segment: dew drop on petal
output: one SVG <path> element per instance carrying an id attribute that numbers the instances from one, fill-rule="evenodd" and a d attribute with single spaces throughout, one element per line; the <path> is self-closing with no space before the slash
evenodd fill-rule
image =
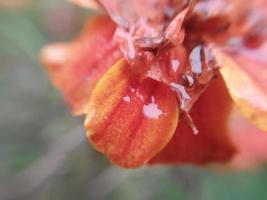
<path id="1" fill-rule="evenodd" d="M 135 89 L 134 88 L 130 88 L 131 92 L 134 93 L 135 91 Z"/>
<path id="2" fill-rule="evenodd" d="M 123 99 L 125 102 L 130 103 L 130 101 L 131 101 L 129 96 L 124 96 Z"/>
<path id="3" fill-rule="evenodd" d="M 171 62 L 172 69 L 174 72 L 178 72 L 177 71 L 180 65 L 180 63 L 178 59 L 173 59 Z"/>
<path id="4" fill-rule="evenodd" d="M 150 100 L 152 100 L 150 104 L 146 105 L 143 106 L 143 114 L 148 118 L 154 119 L 158 119 L 163 113 L 162 110 L 160 110 L 158 106 L 155 102 L 155 98 L 153 96 L 152 99 Z"/>
<path id="5" fill-rule="evenodd" d="M 201 52 L 201 46 L 196 46 L 198 47 L 195 47 L 192 51 L 190 55 L 190 60 L 193 73 L 197 74 L 201 74 L 202 70 Z"/>

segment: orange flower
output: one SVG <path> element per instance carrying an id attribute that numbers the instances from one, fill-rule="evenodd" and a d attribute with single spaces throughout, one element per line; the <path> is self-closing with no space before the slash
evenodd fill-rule
<path id="1" fill-rule="evenodd" d="M 221 163 L 242 168 L 267 160 L 267 134 L 262 133 L 267 130 L 267 57 L 263 54 L 267 54 L 267 16 L 267 0 L 257 0 L 249 5 L 239 0 L 200 0 L 196 1 L 176 0 L 94 0 L 72 0 L 80 5 L 90 8 L 97 8 L 107 13 L 91 17 L 83 32 L 75 41 L 65 44 L 55 44 L 45 47 L 42 53 L 42 61 L 47 67 L 52 81 L 61 91 L 66 101 L 72 108 L 73 114 L 86 114 L 85 126 L 88 138 L 97 150 L 107 155 L 111 161 L 122 167 L 135 168 L 147 164 L 203 164 Z"/>

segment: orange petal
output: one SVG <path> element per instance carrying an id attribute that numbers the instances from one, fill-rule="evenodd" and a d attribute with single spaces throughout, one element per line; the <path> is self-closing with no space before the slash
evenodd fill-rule
<path id="1" fill-rule="evenodd" d="M 223 64 L 223 66 L 220 71 L 225 81 L 231 95 L 238 108 L 244 116 L 248 119 L 259 128 L 263 130 L 267 131 L 267 68 L 267 42 L 259 49 L 255 50 L 245 50 L 241 51 L 237 54 L 232 54 L 231 57 L 228 54 L 218 53 L 217 56 Z"/>
<path id="2" fill-rule="evenodd" d="M 236 146 L 238 150 L 238 152 L 234 158 L 229 165 L 231 167 L 237 169 L 247 169 L 258 165 L 263 163 L 263 162 L 267 163 L 267 135 L 265 132 L 261 131 L 255 127 L 248 121 L 242 117 L 240 113 L 235 109 L 231 115 L 230 119 L 231 121 L 231 126 L 230 130 L 232 139 Z"/>
<path id="3" fill-rule="evenodd" d="M 88 115 L 85 123 L 88 137 L 97 150 L 107 155 L 114 163 L 123 167 L 132 168 L 141 166 L 157 153 L 167 144 L 174 134 L 178 119 L 178 109 L 176 96 L 174 92 L 170 90 L 167 86 L 151 79 L 146 79 L 140 83 L 129 65 L 123 59 L 108 71 L 98 83 L 92 94 L 88 109 Z"/>
<path id="4" fill-rule="evenodd" d="M 184 117 L 179 122 L 175 135 L 168 145 L 156 156 L 148 163 L 152 164 L 158 163 L 167 164 L 205 164 L 213 162 L 225 162 L 231 159 L 235 152 L 234 146 L 229 137 L 227 127 L 227 120 L 232 107 L 231 101 L 224 83 L 221 78 L 216 78 L 211 84 L 194 105 L 191 111 L 191 115 L 195 124 L 199 131 L 197 135 L 193 134 L 192 130 L 188 126 Z"/>
<path id="5" fill-rule="evenodd" d="M 91 19 L 80 36 L 74 42 L 63 44 L 52 44 L 43 49 L 41 58 L 43 63 L 45 64 L 49 72 L 49 74 L 54 84 L 62 93 L 66 101 L 72 108 L 73 114 L 81 114 L 85 113 L 86 104 L 88 103 L 91 92 L 96 83 L 109 67 L 113 65 L 121 56 L 119 49 L 112 39 L 115 28 L 115 24 L 106 16 L 98 16 Z"/>
<path id="6" fill-rule="evenodd" d="M 82 7 L 92 9 L 98 9 L 99 7 L 99 3 L 98 5 L 97 0 L 68 0 Z"/>

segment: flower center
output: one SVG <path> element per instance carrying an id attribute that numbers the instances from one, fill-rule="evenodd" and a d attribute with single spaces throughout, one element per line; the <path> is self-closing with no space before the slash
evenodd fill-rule
<path id="1" fill-rule="evenodd" d="M 190 117 L 189 112 L 196 101 L 216 76 L 219 65 L 214 57 L 213 46 L 215 45 L 220 47 L 227 46 L 235 38 L 241 38 L 243 44 L 251 47 L 255 47 L 260 44 L 262 35 L 267 33 L 258 24 L 263 17 L 255 17 L 255 12 L 260 13 L 249 6 L 242 5 L 240 1 L 226 0 L 150 0 L 146 1 L 136 0 L 122 1 L 118 0 L 110 1 L 102 1 L 104 6 L 112 18 L 118 25 L 114 38 L 119 45 L 126 59 L 142 79 L 148 77 L 164 83 L 177 93 L 178 105 L 188 119 L 190 125 L 196 133 L 197 132 Z M 240 48 L 240 45 L 232 45 L 231 49 Z"/>

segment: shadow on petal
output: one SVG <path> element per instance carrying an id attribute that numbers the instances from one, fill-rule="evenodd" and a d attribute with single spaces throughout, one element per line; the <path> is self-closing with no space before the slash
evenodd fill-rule
<path id="1" fill-rule="evenodd" d="M 153 159 L 148 162 L 151 164 L 195 164 L 200 165 L 217 162 L 225 163 L 232 158 L 236 151 L 233 143 L 230 138 L 228 128 L 228 119 L 232 106 L 232 101 L 228 93 L 224 83 L 221 77 L 218 77 L 217 79 L 211 82 L 211 84 L 194 105 L 191 111 L 191 115 L 195 124 L 199 131 L 197 135 L 193 134 L 184 117 L 180 120 L 174 136 L 168 145 L 157 155 Z"/>

